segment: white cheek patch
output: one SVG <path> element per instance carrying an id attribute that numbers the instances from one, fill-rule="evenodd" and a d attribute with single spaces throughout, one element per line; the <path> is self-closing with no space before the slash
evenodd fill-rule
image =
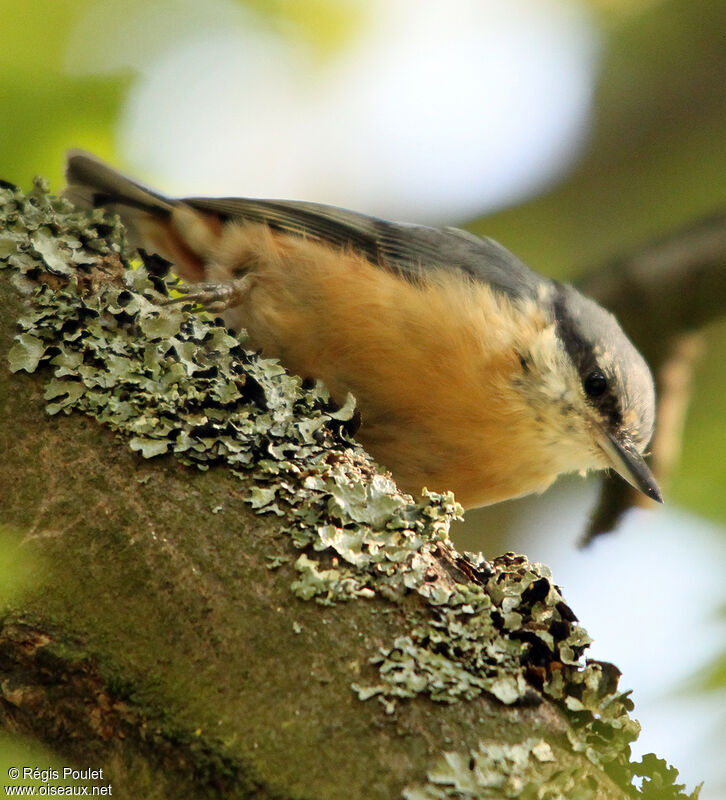
<path id="1" fill-rule="evenodd" d="M 555 324 L 551 324 L 542 330 L 530 345 L 530 352 L 534 369 L 541 382 L 539 389 L 549 400 L 574 405 L 578 404 L 579 398 L 578 386 L 579 380 L 560 344 L 557 337 Z"/>
<path id="2" fill-rule="evenodd" d="M 543 455 L 557 472 L 585 472 L 608 465 L 603 455 L 594 444 L 590 427 L 591 410 L 586 402 L 581 385 L 581 379 L 564 348 L 557 334 L 556 324 L 552 323 L 544 326 L 526 343 L 529 366 L 526 376 L 520 384 L 532 413 L 536 416 Z"/>

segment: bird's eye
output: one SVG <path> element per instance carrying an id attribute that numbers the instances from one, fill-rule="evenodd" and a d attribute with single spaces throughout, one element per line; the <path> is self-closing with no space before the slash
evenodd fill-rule
<path id="1" fill-rule="evenodd" d="M 594 370 L 588 374 L 583 383 L 584 389 L 587 395 L 592 398 L 596 398 L 602 396 L 608 387 L 607 377 L 599 370 Z"/>

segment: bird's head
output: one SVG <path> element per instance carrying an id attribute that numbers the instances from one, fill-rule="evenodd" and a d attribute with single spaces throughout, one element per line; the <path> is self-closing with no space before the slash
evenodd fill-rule
<path id="1" fill-rule="evenodd" d="M 528 351 L 523 384 L 538 420 L 541 436 L 553 458 L 558 460 L 562 471 L 585 470 L 593 468 L 611 468 L 636 488 L 652 499 L 663 502 L 657 484 L 642 455 L 651 438 L 655 417 L 655 392 L 651 373 L 643 358 L 627 337 L 614 316 L 570 286 L 553 283 L 543 290 L 541 300 L 550 310 L 548 324 Z"/>

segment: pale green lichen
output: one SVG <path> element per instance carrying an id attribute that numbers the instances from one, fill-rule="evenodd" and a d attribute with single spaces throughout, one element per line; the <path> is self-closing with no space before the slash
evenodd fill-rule
<path id="1" fill-rule="evenodd" d="M 521 742 L 511 744 L 492 741 L 481 741 L 477 748 L 464 752 L 445 752 L 434 767 L 427 774 L 427 782 L 406 788 L 403 793 L 404 800 L 498 800 L 502 798 L 526 800 L 596 800 L 600 795 L 598 783 L 589 766 L 563 767 L 548 743 L 540 739 L 531 738 Z M 634 774 L 644 779 L 637 790 L 632 787 L 626 796 L 636 796 L 643 800 L 678 800 L 685 797 L 683 785 L 676 783 L 678 772 L 650 754 L 634 766 Z M 697 800 L 700 787 L 690 797 Z"/>
<path id="2" fill-rule="evenodd" d="M 480 742 L 476 749 L 464 753 L 446 752 L 427 776 L 428 782 L 419 786 L 406 788 L 403 795 L 406 800 L 498 800 L 502 798 L 521 798 L 525 800 L 594 800 L 597 796 L 597 783 L 586 767 L 561 768 L 548 742 L 532 738 L 515 744 L 486 741 Z"/>
<path id="3" fill-rule="evenodd" d="M 413 591 L 422 601 L 408 632 L 370 658 L 378 672 L 377 682 L 354 687 L 361 699 L 377 696 L 391 713 L 397 700 L 422 695 L 450 704 L 486 693 L 506 704 L 536 704 L 548 696 L 570 717 L 570 746 L 607 771 L 632 796 L 638 767 L 629 761 L 629 745 L 639 734 L 628 697 L 617 690 L 619 673 L 612 665 L 581 660 L 589 639 L 564 602 L 547 569 L 512 554 L 490 561 L 453 551 L 448 542 L 448 524 L 462 512 L 451 494 L 429 495 L 419 504 L 399 492 L 349 437 L 357 418 L 353 398 L 337 409 L 322 386 L 306 387 L 276 362 L 246 351 L 241 341 L 207 315 L 195 313 L 190 304 L 168 303 L 169 286 L 156 258 L 133 270 L 121 225 L 99 211 L 80 215 L 38 183 L 27 196 L 11 187 L 0 188 L 0 216 L 6 223 L 0 235 L 0 265 L 13 269 L 12 282 L 30 301 L 8 359 L 11 370 L 32 372 L 43 366 L 51 375 L 45 390 L 48 413 L 88 413 L 125 437 L 130 447 L 147 458 L 168 454 L 204 470 L 221 463 L 250 484 L 246 500 L 257 514 L 276 514 L 300 554 L 292 587 L 298 597 L 327 604 L 377 596 L 398 602 Z M 489 797 L 480 778 L 489 769 L 511 777 L 511 792 L 526 779 L 512 777 L 547 761 L 542 744 L 525 744 L 495 751 L 492 744 L 463 760 L 450 753 L 427 786 L 408 797 Z M 653 773 L 664 786 L 675 787 L 673 776 L 664 768 Z M 438 557 L 443 546 L 449 568 L 442 572 Z M 521 797 L 559 797 L 555 794 L 528 794 L 522 788 Z M 283 560 L 271 559 L 269 568 L 279 568 Z M 465 784 L 480 794 L 465 794 Z"/>

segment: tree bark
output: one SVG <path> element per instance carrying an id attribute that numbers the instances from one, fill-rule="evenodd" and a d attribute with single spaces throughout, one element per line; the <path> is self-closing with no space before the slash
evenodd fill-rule
<path id="1" fill-rule="evenodd" d="M 544 569 L 512 554 L 490 562 L 456 553 L 445 533 L 457 510 L 451 498 L 434 496 L 417 504 L 399 493 L 345 434 L 355 416 L 327 405 L 321 389 L 307 391 L 273 364 L 236 350 L 215 334 L 214 324 L 165 304 L 159 277 L 146 280 L 144 268 L 127 272 L 119 229 L 102 218 L 76 215 L 37 186 L 29 198 L 7 187 L 0 202 L 0 255 L 10 268 L 0 271 L 0 353 L 16 372 L 0 369 L 1 524 L 14 531 L 19 548 L 36 563 L 34 584 L 5 608 L 0 631 L 0 720 L 6 729 L 35 737 L 83 768 L 101 768 L 116 798 L 143 798 L 416 798 L 509 796 L 516 785 L 601 798 L 636 796 L 628 744 L 638 734 L 612 665 L 583 661 L 587 638 Z M 180 376 L 163 393 L 157 357 Z M 228 435 L 225 413 L 253 433 Z M 265 417 L 274 435 L 248 421 Z"/>

